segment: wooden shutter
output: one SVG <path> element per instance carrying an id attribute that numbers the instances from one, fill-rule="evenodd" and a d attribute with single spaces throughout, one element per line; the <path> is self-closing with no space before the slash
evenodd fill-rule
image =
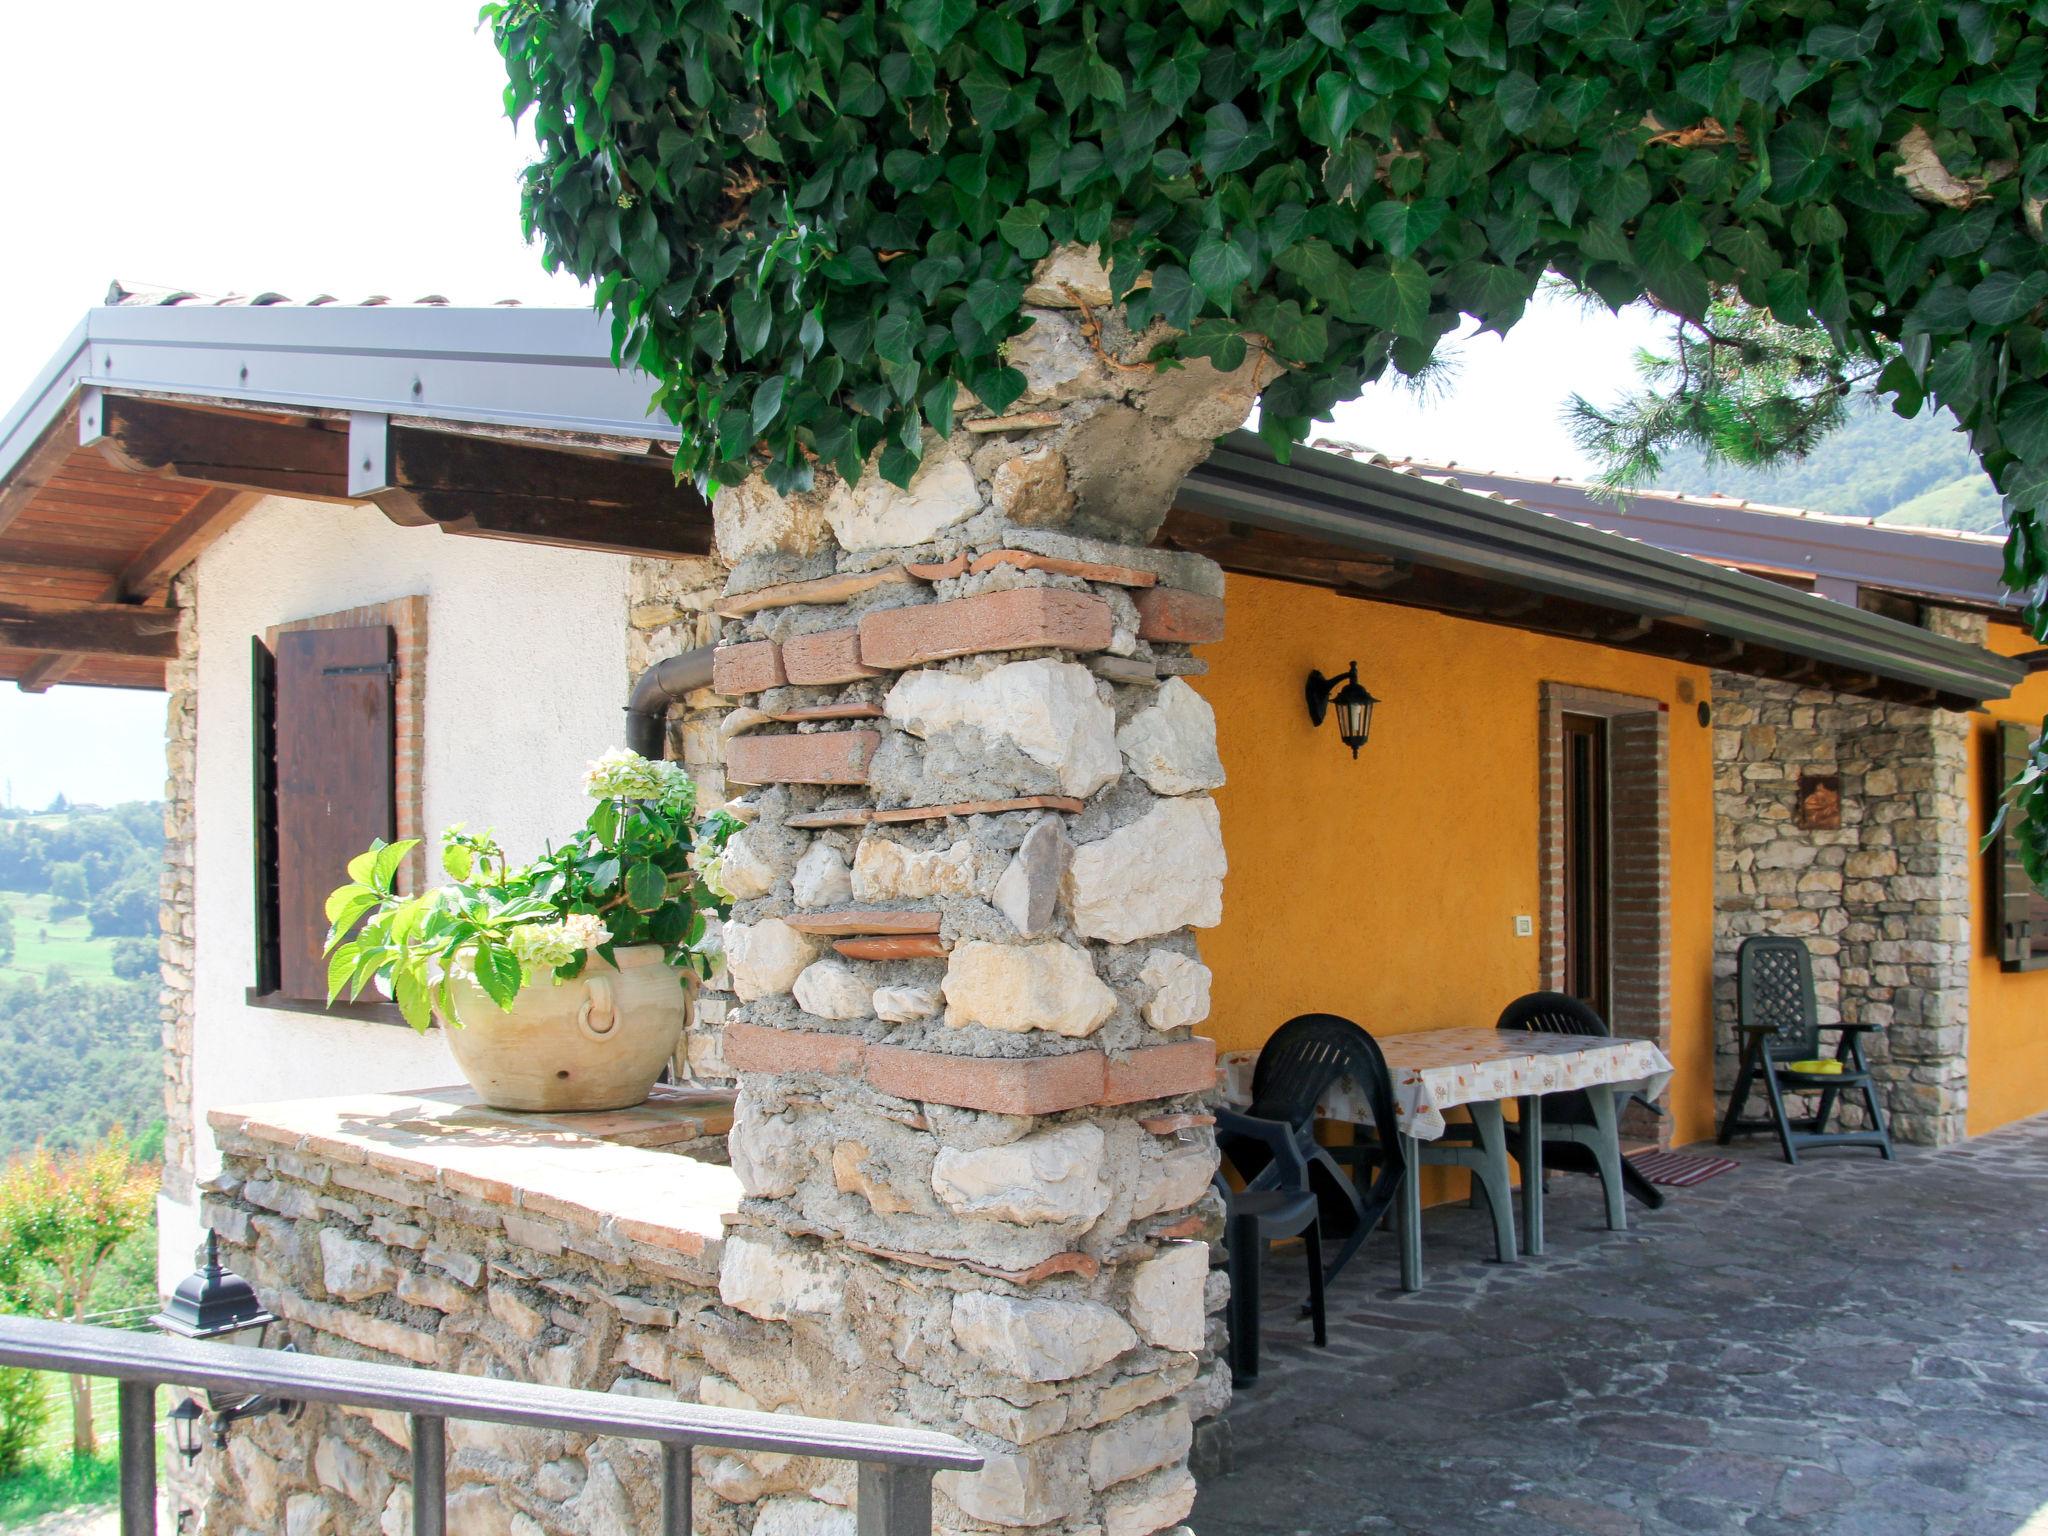
<path id="1" fill-rule="evenodd" d="M 1990 850 L 1994 870 L 1995 908 L 1999 925 L 1999 951 L 2003 970 L 2013 971 L 2048 969 L 2048 898 L 2032 885 L 2021 860 L 2017 840 L 2008 824 Z M 2025 767 L 2033 734 L 2026 726 L 2005 722 L 1998 725 L 1998 768 L 1996 788 L 2000 794 Z"/>
<path id="2" fill-rule="evenodd" d="M 259 636 L 251 639 L 252 842 L 255 957 L 255 990 L 260 994 L 274 994 L 279 988 L 277 821 L 275 769 L 276 737 L 275 662 L 271 652 Z"/>
<path id="3" fill-rule="evenodd" d="M 277 638 L 275 695 L 279 992 L 295 1000 L 326 1001 L 325 897 L 347 879 L 346 862 L 376 839 L 395 837 L 393 630 L 388 625 L 294 631 Z"/>

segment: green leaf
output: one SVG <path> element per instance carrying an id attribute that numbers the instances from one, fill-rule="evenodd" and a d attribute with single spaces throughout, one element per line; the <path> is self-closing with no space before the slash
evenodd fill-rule
<path id="1" fill-rule="evenodd" d="M 1969 292 L 1969 310 L 1971 318 L 1980 325 L 2004 326 L 2024 318 L 2048 296 L 2048 275 L 2036 270 L 2023 278 L 2015 272 L 1993 272 Z"/>
<path id="2" fill-rule="evenodd" d="M 444 872 L 454 881 L 463 882 L 469 879 L 474 867 L 474 851 L 465 844 L 450 842 L 443 845 L 441 861 Z"/>
<path id="3" fill-rule="evenodd" d="M 333 948 L 328 956 L 327 973 L 327 1000 L 331 1003 L 344 991 L 353 975 L 358 960 L 361 954 L 361 945 L 346 941 Z"/>
<path id="4" fill-rule="evenodd" d="M 1253 264 L 1237 242 L 1208 233 L 1202 237 L 1189 264 L 1189 273 L 1195 285 L 1217 303 L 1227 305 L 1235 291 L 1251 274 Z"/>
<path id="5" fill-rule="evenodd" d="M 429 987 L 421 967 L 409 965 L 397 969 L 392 976 L 394 998 L 406 1022 L 417 1032 L 424 1034 L 430 1029 L 432 1022 Z"/>
<path id="6" fill-rule="evenodd" d="M 1526 133 L 1540 121 L 1544 108 L 1542 88 L 1527 74 L 1517 70 L 1504 75 L 1495 88 L 1494 101 L 1503 123 L 1512 133 Z"/>
<path id="7" fill-rule="evenodd" d="M 734 330 L 741 359 L 749 359 L 760 354 L 768 344 L 773 325 L 774 309 L 766 298 L 750 293 L 734 294 L 731 306 Z"/>
<path id="8" fill-rule="evenodd" d="M 630 866 L 625 872 L 624 889 L 628 905 L 639 912 L 652 912 L 660 907 L 666 896 L 666 877 L 660 868 L 650 861 L 642 860 Z"/>
<path id="9" fill-rule="evenodd" d="M 974 15 L 975 8 L 973 0 L 906 0 L 901 9 L 903 20 L 917 39 L 934 52 L 943 49 Z"/>
<path id="10" fill-rule="evenodd" d="M 1364 323 L 1404 336 L 1422 338 L 1430 336 L 1429 317 L 1432 289 L 1429 273 L 1412 259 L 1397 258 L 1376 262 L 1360 272 L 1355 288 L 1355 307 Z"/>
<path id="11" fill-rule="evenodd" d="M 787 382 L 784 376 L 777 374 L 764 379 L 754 395 L 750 415 L 752 432 L 758 438 L 781 411 Z"/>
<path id="12" fill-rule="evenodd" d="M 1409 256 L 1429 239 L 1443 224 L 1448 213 L 1448 206 L 1442 199 L 1429 198 L 1410 203 L 1389 200 L 1376 203 L 1367 210 L 1365 221 L 1367 229 L 1381 246 L 1397 257 Z"/>
<path id="13" fill-rule="evenodd" d="M 1227 101 L 1209 109 L 1203 116 L 1204 127 L 1196 142 L 1195 155 L 1206 175 L 1213 179 L 1250 164 L 1264 149 L 1269 139 L 1265 130 L 1250 124 L 1241 110 Z"/>
<path id="14" fill-rule="evenodd" d="M 900 365 L 907 365 L 911 362 L 913 348 L 922 338 L 922 329 L 907 314 L 893 311 L 880 318 L 876 325 L 874 335 L 875 352 L 883 360 Z"/>
<path id="15" fill-rule="evenodd" d="M 523 982 L 523 973 L 517 957 L 507 948 L 499 944 L 480 940 L 473 953 L 473 966 L 478 986 L 504 1011 L 510 1010 Z"/>

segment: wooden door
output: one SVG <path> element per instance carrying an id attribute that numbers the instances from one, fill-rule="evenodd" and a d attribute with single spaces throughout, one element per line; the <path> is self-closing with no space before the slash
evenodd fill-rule
<path id="1" fill-rule="evenodd" d="M 1568 714 L 1563 717 L 1563 989 L 1609 1018 L 1611 997 L 1611 904 L 1610 783 L 1608 722 L 1602 718 Z"/>

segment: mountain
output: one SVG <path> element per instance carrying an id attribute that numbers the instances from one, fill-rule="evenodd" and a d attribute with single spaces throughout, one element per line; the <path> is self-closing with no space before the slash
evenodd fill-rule
<path id="1" fill-rule="evenodd" d="M 1751 469 L 1723 462 L 1709 463 L 1691 450 L 1669 456 L 1654 488 L 1701 494 L 1717 493 L 1749 500 L 1902 524 L 1998 533 L 2004 529 L 2000 498 L 1946 412 L 1901 419 L 1880 405 L 1861 409 L 1803 459 L 1771 470 Z"/>

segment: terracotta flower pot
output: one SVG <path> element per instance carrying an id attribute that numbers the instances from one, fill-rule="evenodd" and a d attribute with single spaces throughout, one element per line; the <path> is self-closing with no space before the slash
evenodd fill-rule
<path id="1" fill-rule="evenodd" d="M 616 968 L 593 953 L 581 977 L 557 984 L 541 983 L 522 988 L 509 1012 L 501 1009 L 473 982 L 458 983 L 454 990 L 461 1027 L 443 1030 L 460 1070 L 489 1106 L 524 1111 L 595 1111 L 630 1107 L 644 1101 L 676 1048 L 688 1012 L 683 977 L 664 963 L 658 945 L 618 947 Z"/>

